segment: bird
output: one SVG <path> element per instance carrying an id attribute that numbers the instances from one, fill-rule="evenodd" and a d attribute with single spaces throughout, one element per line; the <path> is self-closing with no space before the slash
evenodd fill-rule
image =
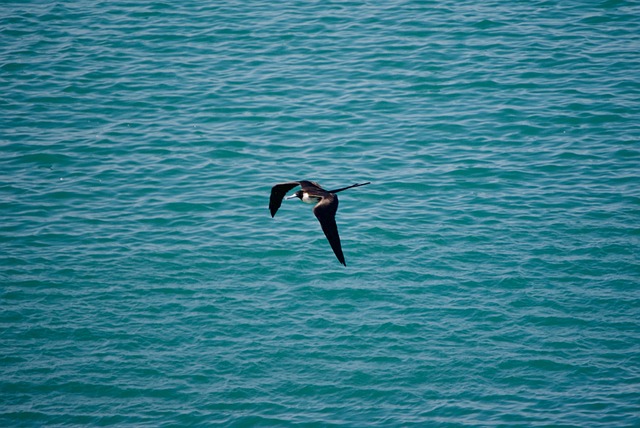
<path id="1" fill-rule="evenodd" d="M 345 187 L 328 191 L 324 189 L 316 182 L 303 180 L 276 184 L 272 187 L 269 204 L 270 213 L 273 218 L 280 207 L 286 193 L 295 187 L 300 185 L 300 189 L 285 199 L 293 199 L 298 198 L 303 202 L 315 205 L 312 211 L 319 221 L 323 231 L 338 261 L 346 267 L 346 263 L 342 249 L 335 217 L 338 207 L 339 202 L 336 193 L 352 188 L 370 184 L 370 182 L 358 183 Z"/>

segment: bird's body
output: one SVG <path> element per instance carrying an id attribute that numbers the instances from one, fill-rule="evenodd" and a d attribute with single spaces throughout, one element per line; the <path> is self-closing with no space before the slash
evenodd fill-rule
<path id="1" fill-rule="evenodd" d="M 307 192 L 303 192 L 301 197 L 300 198 L 304 203 L 311 204 L 315 204 L 321 201 L 322 199 L 323 198 L 314 195 Z"/>
<path id="2" fill-rule="evenodd" d="M 323 189 L 318 183 L 304 180 L 277 184 L 272 187 L 269 206 L 273 218 L 281 205 L 283 199 L 287 192 L 297 186 L 302 188 L 286 199 L 291 199 L 296 197 L 300 199 L 305 203 L 314 204 L 313 212 L 321 224 L 322 229 L 330 244 L 337 258 L 342 264 L 346 266 L 345 258 L 343 254 L 339 235 L 335 218 L 339 203 L 336 193 L 351 188 L 370 184 L 369 182 L 353 185 L 338 189 L 328 191 Z"/>

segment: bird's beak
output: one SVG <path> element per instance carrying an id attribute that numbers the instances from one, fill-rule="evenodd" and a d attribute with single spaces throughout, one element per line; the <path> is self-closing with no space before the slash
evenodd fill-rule
<path id="1" fill-rule="evenodd" d="M 288 199 L 287 200 L 298 198 L 297 197 L 294 193 L 294 195 L 289 196 L 284 199 Z"/>

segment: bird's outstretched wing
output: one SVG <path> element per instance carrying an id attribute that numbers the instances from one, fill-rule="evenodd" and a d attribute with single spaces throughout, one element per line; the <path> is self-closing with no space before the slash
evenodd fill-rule
<path id="1" fill-rule="evenodd" d="M 303 180 L 302 180 L 298 182 L 300 184 L 303 191 L 324 191 L 324 190 L 320 185 L 319 183 L 313 181 Z"/>
<path id="2" fill-rule="evenodd" d="M 271 192 L 269 204 L 270 212 L 273 218 L 281 205 L 283 199 L 287 192 L 301 183 L 296 181 L 294 182 L 290 182 L 277 184 L 272 187 Z"/>
<path id="3" fill-rule="evenodd" d="M 342 251 L 341 244 L 335 217 L 338 207 L 338 199 L 336 195 L 327 194 L 313 209 L 313 212 L 321 224 L 322 229 L 332 248 L 338 260 L 345 266 L 347 265 Z"/>

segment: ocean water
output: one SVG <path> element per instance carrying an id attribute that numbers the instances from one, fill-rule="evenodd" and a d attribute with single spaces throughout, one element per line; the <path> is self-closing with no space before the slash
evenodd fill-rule
<path id="1" fill-rule="evenodd" d="M 4 1 L 0 8 L 0 426 L 528 426 L 601 427 L 640 426 L 640 4 L 636 1 L 318 1 L 136 2 L 79 0 L 74 2 Z M 371 185 L 342 192 L 337 218 L 348 267 L 337 262 L 308 204 L 287 200 L 273 220 L 268 211 L 269 188 L 278 182 L 312 179 L 331 189 L 369 180 Z"/>

